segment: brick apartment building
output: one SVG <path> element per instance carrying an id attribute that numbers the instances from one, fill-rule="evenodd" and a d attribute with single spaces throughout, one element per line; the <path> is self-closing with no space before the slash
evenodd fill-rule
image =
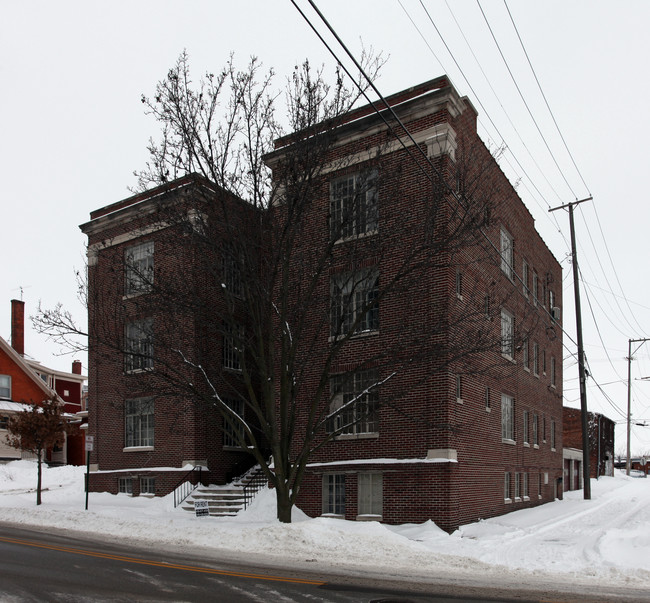
<path id="1" fill-rule="evenodd" d="M 24 453 L 5 444 L 6 424 L 9 416 L 25 409 L 27 404 L 37 404 L 50 399 L 58 399 L 63 405 L 64 413 L 71 422 L 82 424 L 88 415 L 82 399 L 83 388 L 86 378 L 82 373 L 81 361 L 73 361 L 71 373 L 48 368 L 25 354 L 24 336 L 25 318 L 25 303 L 21 300 L 11 300 L 11 344 L 0 338 L 0 462 L 22 458 Z M 85 464 L 85 450 L 83 434 L 66 435 L 66 444 L 60 448 L 48 451 L 46 460 L 51 463 L 81 465 Z"/>
<path id="2" fill-rule="evenodd" d="M 561 268 L 534 228 L 534 220 L 478 136 L 475 109 L 443 76 L 387 98 L 413 138 L 398 134 L 368 106 L 352 112 L 327 132 L 328 145 L 310 188 L 310 196 L 285 269 L 297 297 L 305 293 L 307 276 L 316 274 L 310 305 L 304 308 L 306 343 L 297 353 L 307 358 L 296 384 L 303 403 L 298 425 L 312 421 L 310 404 L 324 388 L 328 393 L 318 413 L 329 425 L 316 442 L 300 490 L 297 505 L 308 514 L 397 523 L 433 520 L 443 529 L 553 500 L 562 476 L 562 389 Z M 187 465 L 207 466 L 212 483 L 222 483 L 246 464 L 245 454 L 232 447 L 232 435 L 218 417 L 162 384 L 161 372 L 211 370 L 210 382 L 217 390 L 242 392 L 238 363 L 222 327 L 194 313 L 192 299 L 214 304 L 214 317 L 227 301 L 221 291 L 233 288 L 228 262 L 183 244 L 194 227 L 169 219 L 168 208 L 197 219 L 213 212 L 197 229 L 214 228 L 213 237 L 224 237 L 235 219 L 242 237 L 256 242 L 260 267 L 278 242 L 257 232 L 256 210 L 193 174 L 99 210 L 81 228 L 89 237 L 90 398 L 95 400 L 89 432 L 96 435 L 96 450 L 91 454 L 92 490 L 168 493 Z M 266 159 L 279 190 L 283 190 L 289 157 L 303 154 L 310 132 L 281 138 Z M 189 303 L 164 306 L 164 291 L 174 285 Z M 278 201 L 272 208 L 280 224 L 291 204 Z M 202 362 L 180 362 L 179 347 Z"/>
<path id="3" fill-rule="evenodd" d="M 615 422 L 600 413 L 588 412 L 589 453 L 589 471 L 592 478 L 614 475 L 614 446 Z M 580 409 L 563 407 L 563 445 L 565 450 L 564 457 L 564 490 L 582 489 L 583 485 L 582 452 L 583 447 L 582 436 L 582 417 Z"/>

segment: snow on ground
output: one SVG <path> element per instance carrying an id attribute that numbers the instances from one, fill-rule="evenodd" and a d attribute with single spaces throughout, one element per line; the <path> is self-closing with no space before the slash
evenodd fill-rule
<path id="1" fill-rule="evenodd" d="M 36 464 L 31 461 L 18 461 L 0 466 L 0 520 L 32 526 L 55 527 L 100 535 L 112 539 L 133 539 L 144 545 L 210 549 L 235 555 L 264 555 L 280 560 L 283 565 L 301 566 L 307 562 L 341 569 L 353 567 L 363 571 L 375 571 L 387 576 L 419 576 L 476 577 L 518 583 L 539 580 L 650 589 L 650 479 L 628 477 L 620 471 L 615 477 L 592 480 L 592 500 L 584 501 L 582 491 L 566 492 L 563 500 L 467 525 L 448 536 L 431 521 L 417 525 L 389 526 L 375 522 L 353 522 L 327 518 L 311 519 L 295 508 L 292 524 L 284 525 L 275 520 L 275 492 L 264 489 L 249 508 L 234 518 L 197 517 L 186 511 L 173 508 L 173 499 L 89 493 L 89 511 L 84 511 L 84 467 L 43 468 L 43 505 L 35 506 Z"/>

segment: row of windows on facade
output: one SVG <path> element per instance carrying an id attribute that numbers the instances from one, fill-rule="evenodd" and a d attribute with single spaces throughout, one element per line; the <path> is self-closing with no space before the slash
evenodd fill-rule
<path id="1" fill-rule="evenodd" d="M 155 477 L 139 477 L 140 494 L 155 494 Z M 118 492 L 131 495 L 133 494 L 133 484 L 134 478 L 130 477 L 120 477 L 118 480 Z"/>
<path id="2" fill-rule="evenodd" d="M 531 341 L 528 337 L 524 337 L 521 347 L 522 355 L 522 364 L 525 371 L 530 372 L 536 377 L 540 377 L 540 364 L 543 375 L 546 375 L 549 368 L 547 364 L 547 357 L 546 350 L 540 350 L 539 342 Z M 510 360 L 515 360 L 515 318 L 513 314 L 504 309 L 501 312 L 501 351 L 502 355 Z M 550 362 L 550 385 L 555 388 L 557 376 L 556 369 L 556 358 L 551 355 Z"/>
<path id="3" fill-rule="evenodd" d="M 361 516 L 366 515 L 382 517 L 383 513 L 383 474 L 379 473 L 356 473 L 357 485 L 357 515 Z M 322 480 L 322 513 L 329 515 L 346 516 L 346 474 L 324 474 Z"/>
<path id="4" fill-rule="evenodd" d="M 546 443 L 547 439 L 547 432 L 546 417 L 541 416 L 541 426 L 540 423 L 540 418 L 538 414 L 525 409 L 522 414 L 522 428 L 521 435 L 523 446 L 529 446 L 532 444 L 535 449 L 539 447 L 541 434 L 542 442 Z M 515 401 L 514 397 L 506 394 L 501 394 L 501 410 L 502 440 L 508 442 L 516 442 L 515 421 Z M 553 418 L 550 422 L 550 446 L 553 451 L 556 447 L 556 424 Z M 489 389 L 486 395 L 489 396 Z"/>
<path id="5" fill-rule="evenodd" d="M 504 501 L 507 503 L 525 501 L 530 499 L 530 477 L 528 472 L 504 472 Z M 548 473 L 539 473 L 537 483 L 537 493 L 538 499 L 542 499 L 543 483 L 548 483 Z"/>
<path id="6" fill-rule="evenodd" d="M 155 402 L 153 397 L 142 397 L 144 398 L 129 399 L 125 401 L 124 413 L 125 421 L 125 448 L 153 447 L 155 439 Z M 239 447 L 239 437 L 243 436 L 244 428 L 243 423 L 235 421 L 224 421 L 223 434 L 223 447 Z M 233 413 L 242 418 L 244 414 L 244 405 L 242 400 L 232 399 L 225 399 L 224 402 Z"/>
<path id="7" fill-rule="evenodd" d="M 377 231 L 378 225 L 377 194 L 376 185 L 377 176 L 375 171 L 362 174 L 351 174 L 335 180 L 330 184 L 330 226 L 333 237 L 343 239 Z M 127 248 L 125 252 L 125 296 L 131 296 L 150 291 L 154 281 L 154 241 L 148 241 Z M 240 297 L 243 293 L 241 259 L 233 248 L 224 245 L 222 261 L 222 286 L 233 295 Z"/>
<path id="8" fill-rule="evenodd" d="M 540 304 L 545 307 L 548 307 L 552 318 L 555 318 L 555 309 L 556 305 L 554 293 L 548 286 L 548 282 L 550 279 L 550 274 L 545 278 L 541 279 L 541 287 L 540 284 L 540 277 L 535 269 L 532 270 L 532 277 L 530 267 L 526 259 L 522 259 L 522 270 L 520 276 L 515 273 L 514 248 L 514 238 L 502 227 L 500 234 L 501 270 L 510 280 L 514 282 L 516 277 L 520 278 L 522 285 L 522 289 L 524 296 L 528 299 L 532 299 L 532 303 L 536 305 Z"/>

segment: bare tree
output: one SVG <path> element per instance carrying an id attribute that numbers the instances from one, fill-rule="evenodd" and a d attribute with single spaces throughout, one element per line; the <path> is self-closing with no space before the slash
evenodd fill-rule
<path id="1" fill-rule="evenodd" d="M 307 464 L 313 452 L 359 424 L 375 422 L 384 407 L 418 422 L 430 419 L 404 403 L 415 374 L 511 370 L 498 360 L 503 343 L 498 322 L 485 320 L 504 300 L 475 283 L 465 283 L 463 308 L 444 312 L 448 291 L 443 287 L 435 306 L 422 313 L 418 300 L 428 299 L 432 280 L 455 266 L 498 274 L 500 258 L 484 237 L 491 216 L 498 212 L 498 190 L 490 181 L 495 160 L 471 141 L 460 141 L 454 171 L 440 159 L 437 171 L 428 166 L 414 177 L 399 166 L 408 160 L 406 150 L 395 151 L 395 131 L 383 131 L 376 150 L 365 158 L 361 174 L 331 185 L 331 173 L 347 174 L 350 159 L 335 154 L 338 134 L 365 87 L 351 85 L 337 72 L 333 86 L 307 63 L 296 68 L 285 89 L 289 136 L 282 137 L 271 73 L 263 74 L 256 59 L 241 73 L 231 59 L 218 75 L 208 74 L 194 86 L 186 53 L 182 55 L 151 97 L 141 97 L 146 109 L 161 125 L 161 139 L 149 142 L 150 162 L 137 174 L 139 191 L 191 174 L 199 174 L 191 198 L 160 196 L 155 218 L 172 228 L 175 254 L 187 254 L 180 263 L 189 274 L 159 270 L 154 279 L 134 265 L 127 266 L 134 278 L 147 283 L 150 294 L 137 299 L 139 315 L 166 317 L 159 323 L 134 322 L 136 347 L 123 329 L 126 301 L 101 298 L 106 285 L 89 288 L 89 333 L 97 351 L 109 358 L 126 354 L 127 362 L 156 364 L 147 386 L 182 393 L 201 407 L 217 412 L 230 436 L 259 462 L 277 493 L 278 519 L 288 523 Z M 379 308 L 399 304 L 403 318 L 381 330 L 399 332 L 388 347 L 381 347 L 370 337 L 361 358 L 346 356 L 350 343 L 378 330 Z M 40 310 L 36 323 L 41 332 L 64 337 L 80 333 L 60 306 L 51 313 Z M 412 193 L 414 188 L 427 200 L 408 216 L 387 200 Z M 124 255 L 113 255 L 117 291 L 124 271 Z M 477 364 L 472 360 L 488 351 L 496 352 L 493 365 Z M 383 61 L 369 56 L 364 60 L 374 77 Z M 516 326 L 530 328 L 536 319 L 531 313 Z M 351 236 L 376 232 L 379 219 L 386 225 L 378 236 Z M 190 335 L 184 330 L 188 322 L 202 325 Z M 514 326 L 508 346 L 519 345 Z M 246 210 L 232 211 L 244 199 Z M 391 264 L 380 275 L 375 266 Z M 266 465 L 269 451 L 274 465 Z"/>
<path id="2" fill-rule="evenodd" d="M 37 505 L 41 505 L 42 477 L 42 463 L 44 459 L 44 455 L 49 448 L 63 444 L 67 433 L 71 433 L 74 427 L 65 422 L 62 413 L 62 405 L 57 400 L 46 400 L 39 404 L 32 404 L 30 408 L 10 417 L 7 424 L 7 440 L 9 445 L 15 448 L 35 454 L 37 459 L 38 474 L 37 481 Z"/>

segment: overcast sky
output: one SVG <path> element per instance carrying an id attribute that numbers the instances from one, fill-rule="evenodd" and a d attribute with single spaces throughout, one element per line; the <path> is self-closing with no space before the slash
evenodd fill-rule
<path id="1" fill-rule="evenodd" d="M 461 94 L 469 97 L 479 112 L 481 136 L 494 148 L 507 147 L 500 162 L 536 220 L 537 227 L 564 269 L 565 405 L 579 407 L 575 336 L 568 214 L 564 210 L 549 214 L 547 209 L 590 196 L 595 199 L 576 208 L 585 349 L 592 374 L 588 391 L 589 408 L 622 423 L 627 403 L 627 340 L 650 337 L 650 284 L 647 273 L 647 199 L 650 86 L 648 78 L 650 7 L 649 2 L 486 0 L 476 1 L 430 0 L 319 1 L 319 7 L 357 58 L 363 45 L 382 52 L 388 59 L 377 85 L 384 96 L 446 73 Z M 277 71 L 279 88 L 296 63 L 306 59 L 333 72 L 334 61 L 289 0 L 183 1 L 26 1 L 0 3 L 0 75 L 4 83 L 0 103 L 1 237 L 0 336 L 10 340 L 10 299 L 24 297 L 28 316 L 34 313 L 40 299 L 46 308 L 61 302 L 83 321 L 85 312 L 76 301 L 75 269 L 83 269 L 85 238 L 78 229 L 92 210 L 127 197 L 135 181 L 133 171 L 144 167 L 148 138 L 157 134 L 155 122 L 144 114 L 140 96 L 151 92 L 185 48 L 196 78 L 207 71 L 219 71 L 232 51 L 242 67 L 252 54 Z M 634 419 L 650 423 L 650 384 L 638 379 L 650 376 L 650 342 L 641 345 L 632 364 Z M 72 356 L 57 356 L 58 348 L 34 332 L 28 320 L 25 352 L 48 366 L 69 371 Z M 650 452 L 650 427 L 633 429 L 633 453 Z M 326 30 L 306 1 L 298 2 L 321 32 Z M 617 429 L 616 451 L 625 449 L 624 425 Z M 548 110 L 528 63 L 529 58 L 552 113 Z"/>

